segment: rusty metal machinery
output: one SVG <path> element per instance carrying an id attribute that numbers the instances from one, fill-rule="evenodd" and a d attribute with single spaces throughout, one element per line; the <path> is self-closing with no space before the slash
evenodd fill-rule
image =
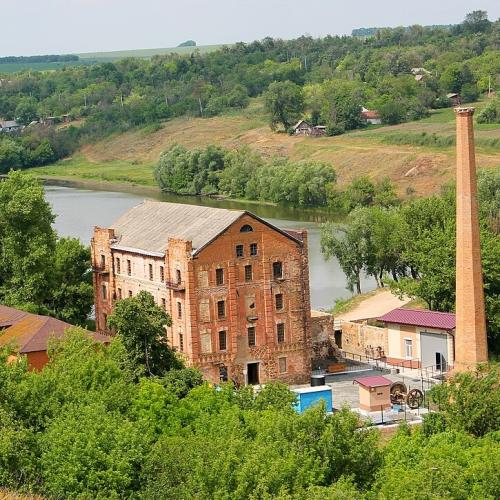
<path id="1" fill-rule="evenodd" d="M 402 382 L 395 382 L 391 385 L 390 392 L 390 399 L 392 404 L 403 404 L 405 401 L 409 408 L 414 409 L 419 408 L 422 404 L 424 400 L 424 396 L 421 390 L 417 389 L 412 389 L 408 392 L 406 385 Z"/>

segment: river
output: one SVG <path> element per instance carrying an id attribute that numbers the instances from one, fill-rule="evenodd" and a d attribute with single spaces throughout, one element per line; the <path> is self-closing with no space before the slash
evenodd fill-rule
<path id="1" fill-rule="evenodd" d="M 301 228 L 307 229 L 309 244 L 309 263 L 311 298 L 312 307 L 316 309 L 326 309 L 332 307 L 336 299 L 350 297 L 351 293 L 346 288 L 346 277 L 335 259 L 326 262 L 321 254 L 319 224 L 325 220 L 328 216 L 316 212 L 250 203 L 243 203 L 205 198 L 158 194 L 135 194 L 132 187 L 127 191 L 114 191 L 95 189 L 88 189 L 50 185 L 45 185 L 46 197 L 52 206 L 56 215 L 55 228 L 59 235 L 77 237 L 85 244 L 89 244 L 94 225 L 106 227 L 111 225 L 123 212 L 139 203 L 145 198 L 153 198 L 165 201 L 248 210 L 279 227 L 292 229 Z M 364 278 L 362 284 L 363 292 L 376 288 L 373 280 Z"/>

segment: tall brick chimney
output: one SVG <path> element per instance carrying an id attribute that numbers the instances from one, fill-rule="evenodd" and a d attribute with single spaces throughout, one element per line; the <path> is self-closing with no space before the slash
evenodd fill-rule
<path id="1" fill-rule="evenodd" d="M 474 108 L 460 108 L 455 108 L 456 118 L 457 165 L 456 180 L 456 322 L 455 345 L 455 371 L 473 370 L 480 363 L 488 361 L 488 355 L 483 285 L 480 250 L 476 172 L 473 127 L 473 118 Z"/>

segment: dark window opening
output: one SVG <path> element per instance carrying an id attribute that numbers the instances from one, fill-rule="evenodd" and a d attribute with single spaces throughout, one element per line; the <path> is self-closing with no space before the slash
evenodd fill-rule
<path id="1" fill-rule="evenodd" d="M 161 299 L 162 307 L 165 311 L 166 309 L 166 299 L 164 298 Z"/>
<path id="2" fill-rule="evenodd" d="M 247 381 L 249 385 L 258 385 L 259 383 L 259 363 L 249 363 L 247 366 Z"/>
<path id="3" fill-rule="evenodd" d="M 151 280 L 152 281 L 154 277 L 153 272 L 153 265 L 151 264 L 149 264 L 149 280 Z"/>
<path id="4" fill-rule="evenodd" d="M 283 308 L 283 294 L 280 293 L 275 295 L 275 304 L 276 310 L 282 310 Z"/>
<path id="5" fill-rule="evenodd" d="M 254 309 L 255 308 L 255 304 L 253 301 L 249 306 L 250 309 Z"/>
<path id="6" fill-rule="evenodd" d="M 106 261 L 105 257 L 106 256 L 102 255 L 100 257 L 100 267 L 103 268 L 105 267 Z"/>
<path id="7" fill-rule="evenodd" d="M 273 278 L 275 279 L 279 279 L 283 277 L 283 273 L 282 264 L 280 261 L 273 263 Z"/>
<path id="8" fill-rule="evenodd" d="M 257 243 L 254 243 L 250 244 L 250 255 L 252 256 L 256 256 L 258 252 L 258 248 Z"/>
<path id="9" fill-rule="evenodd" d="M 219 331 L 219 350 L 224 351 L 227 349 L 227 336 L 226 331 Z"/>
<path id="10" fill-rule="evenodd" d="M 182 353 L 184 350 L 184 343 L 183 334 L 179 333 L 179 349 Z"/>
<path id="11" fill-rule="evenodd" d="M 177 308 L 178 318 L 181 319 L 182 317 L 182 306 L 181 302 L 177 302 Z"/>
<path id="12" fill-rule="evenodd" d="M 121 300 L 122 298 L 122 289 L 120 288 L 119 287 L 117 291 L 118 293 L 118 299 Z"/>
<path id="13" fill-rule="evenodd" d="M 224 283 L 224 269 L 220 268 L 216 269 L 216 284 L 219 285 L 223 285 Z"/>
<path id="14" fill-rule="evenodd" d="M 131 264 L 131 260 L 127 260 L 127 273 L 130 277 L 131 273 L 131 268 L 132 270 Z"/>
<path id="15" fill-rule="evenodd" d="M 223 300 L 221 300 L 217 302 L 217 310 L 218 318 L 221 319 L 225 318 L 226 314 L 225 307 L 225 301 Z"/>
<path id="16" fill-rule="evenodd" d="M 130 298 L 133 296 L 133 293 L 130 289 L 128 293 L 128 294 Z"/>
<path id="17" fill-rule="evenodd" d="M 242 245 L 236 245 L 236 257 L 239 258 L 243 257 L 244 255 L 244 246 Z"/>
<path id="18" fill-rule="evenodd" d="M 121 262 L 120 258 L 116 258 L 116 270 L 117 274 L 120 274 L 121 272 Z"/>
<path id="19" fill-rule="evenodd" d="M 285 340 L 285 324 L 283 323 L 278 323 L 277 326 L 277 339 L 278 343 L 283 343 Z"/>
<path id="20" fill-rule="evenodd" d="M 249 327 L 247 328 L 248 340 L 248 345 L 251 347 L 256 345 L 256 332 L 255 327 Z"/>
<path id="21" fill-rule="evenodd" d="M 160 266 L 160 281 L 163 282 L 165 281 L 164 266 Z"/>
<path id="22" fill-rule="evenodd" d="M 176 271 L 176 280 L 177 284 L 181 284 L 182 280 L 181 272 L 178 268 Z"/>
<path id="23" fill-rule="evenodd" d="M 253 232 L 253 227 L 247 224 L 246 224 L 241 227 L 240 232 L 245 233 L 249 232 Z"/>
<path id="24" fill-rule="evenodd" d="M 250 265 L 246 265 L 245 268 L 245 281 L 247 282 L 252 281 L 252 266 Z"/>
<path id="25" fill-rule="evenodd" d="M 103 284 L 102 287 L 102 297 L 105 302 L 107 299 L 107 288 L 105 284 Z"/>

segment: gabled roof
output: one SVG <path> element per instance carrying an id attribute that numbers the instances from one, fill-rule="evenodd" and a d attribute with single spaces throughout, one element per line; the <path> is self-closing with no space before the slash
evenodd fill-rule
<path id="1" fill-rule="evenodd" d="M 453 330 L 455 327 L 455 314 L 425 310 L 421 310 L 397 308 L 378 318 L 381 321 L 388 323 L 401 324 L 446 330 Z"/>
<path id="2" fill-rule="evenodd" d="M 0 347 L 11 345 L 15 346 L 19 353 L 23 354 L 31 352 L 46 351 L 49 339 L 53 337 L 60 338 L 64 335 L 65 330 L 74 326 L 55 318 L 28 313 L 5 306 L 0 305 L 0 327 L 5 327 L 4 331 L 0 333 Z M 90 332 L 95 341 L 102 342 L 108 342 L 109 338 L 104 335 Z"/>
<path id="3" fill-rule="evenodd" d="M 302 123 L 306 124 L 307 126 L 311 126 L 306 120 L 302 119 L 298 121 L 293 127 L 294 130 L 298 128 Z"/>
<path id="4" fill-rule="evenodd" d="M 379 387 L 390 386 L 392 383 L 392 381 L 382 376 L 378 375 L 376 376 L 372 376 L 355 378 L 353 381 L 365 387 Z"/>
<path id="5" fill-rule="evenodd" d="M 0 127 L 5 128 L 19 127 L 20 125 L 14 120 L 3 120 L 5 121 L 0 121 Z"/>
<path id="6" fill-rule="evenodd" d="M 160 202 L 147 200 L 125 212 L 111 227 L 115 230 L 116 242 L 112 244 L 112 248 L 130 251 L 138 250 L 155 255 L 162 256 L 167 248 L 169 237 L 193 242 L 193 254 L 197 253 L 244 215 L 249 215 L 255 219 L 296 241 L 301 241 L 297 236 L 281 230 L 247 211 L 225 209 L 183 204 Z"/>

